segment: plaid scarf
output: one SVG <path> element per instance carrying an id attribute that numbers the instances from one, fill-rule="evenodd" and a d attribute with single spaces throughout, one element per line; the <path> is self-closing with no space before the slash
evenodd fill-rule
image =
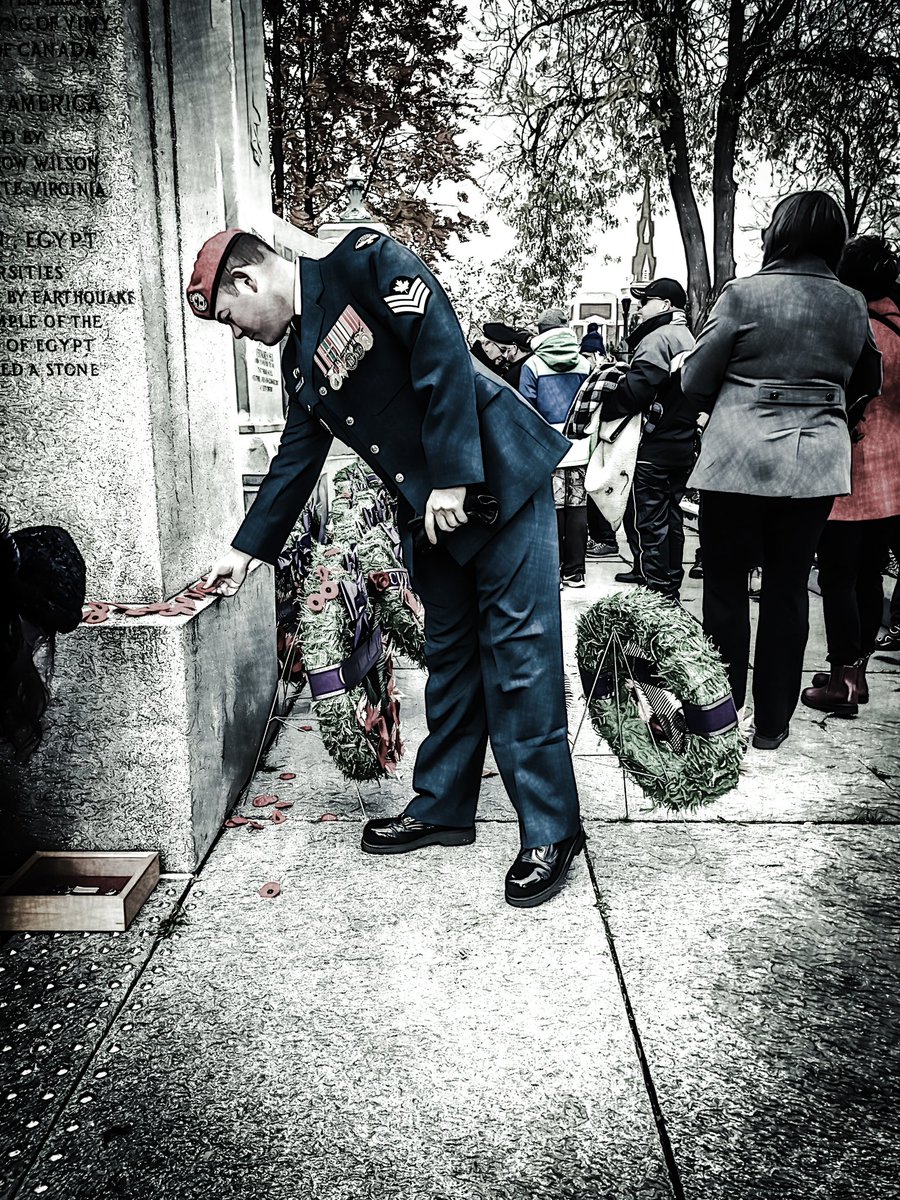
<path id="1" fill-rule="evenodd" d="M 589 374 L 575 396 L 563 429 L 563 434 L 572 441 L 584 438 L 588 426 L 598 407 L 602 402 L 605 392 L 615 390 L 624 376 L 626 370 L 623 364 L 615 362 L 601 365 Z"/>

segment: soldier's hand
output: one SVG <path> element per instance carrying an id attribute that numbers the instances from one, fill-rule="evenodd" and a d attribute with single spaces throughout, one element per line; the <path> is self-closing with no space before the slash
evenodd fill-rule
<path id="1" fill-rule="evenodd" d="M 224 596 L 233 596 L 240 588 L 246 577 L 248 566 L 253 557 L 231 546 L 226 552 L 214 565 L 204 581 L 205 585 L 217 593 Z"/>
<path id="2" fill-rule="evenodd" d="M 468 518 L 464 511 L 466 489 L 465 486 L 433 490 L 427 500 L 424 517 L 424 525 L 427 537 L 432 544 L 437 544 L 437 531 L 450 532 L 459 526 L 468 522 Z"/>

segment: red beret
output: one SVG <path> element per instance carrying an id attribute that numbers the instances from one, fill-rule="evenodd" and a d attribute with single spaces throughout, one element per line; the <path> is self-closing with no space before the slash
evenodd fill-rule
<path id="1" fill-rule="evenodd" d="M 246 232 L 240 229 L 233 228 L 218 233 L 208 239 L 202 246 L 195 263 L 192 276 L 186 294 L 193 313 L 200 318 L 215 320 L 215 296 L 229 254 L 234 244 Z"/>

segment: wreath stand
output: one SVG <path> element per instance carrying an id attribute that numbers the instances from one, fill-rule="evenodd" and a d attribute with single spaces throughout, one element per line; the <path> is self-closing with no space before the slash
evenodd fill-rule
<path id="1" fill-rule="evenodd" d="M 628 779 L 641 788 L 653 806 L 684 813 L 704 806 L 736 786 L 748 738 L 739 721 L 720 656 L 689 613 L 662 597 L 649 592 L 612 595 L 596 603 L 579 619 L 577 658 L 586 700 L 571 746 L 573 752 L 587 715 L 622 767 L 626 812 L 628 817 Z"/>

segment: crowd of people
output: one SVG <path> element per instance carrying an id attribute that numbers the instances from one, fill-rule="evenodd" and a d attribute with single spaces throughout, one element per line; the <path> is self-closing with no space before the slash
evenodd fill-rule
<path id="1" fill-rule="evenodd" d="M 679 281 L 663 277 L 631 289 L 638 306 L 623 354 L 608 354 L 596 323 L 579 344 L 561 308 L 540 313 L 534 331 L 494 321 L 483 326 L 471 352 L 508 381 L 572 444 L 553 476 L 562 588 L 584 588 L 586 560 L 618 554 L 617 533 L 585 486 L 592 443 L 586 433 L 592 412 L 602 422 L 639 417 L 640 430 L 623 526 L 634 565 L 615 576 L 616 582 L 644 586 L 677 602 L 684 575 L 684 497 L 698 492 L 700 549 L 689 574 L 703 579 L 703 628 L 724 656 L 736 705 L 745 704 L 751 658 L 750 597 L 759 601 L 759 619 L 753 658 L 754 745 L 774 750 L 786 739 L 796 703 L 848 717 L 869 699 L 865 665 L 872 650 L 900 650 L 900 584 L 895 588 L 888 631 L 882 634 L 883 572 L 900 547 L 900 267 L 895 248 L 882 236 L 849 237 L 845 214 L 827 193 L 798 192 L 780 201 L 764 234 L 761 270 L 726 285 L 694 339 L 688 323 L 686 292 Z M 829 664 L 802 689 L 802 661 L 808 636 L 808 578 L 815 561 L 823 602 Z"/>

